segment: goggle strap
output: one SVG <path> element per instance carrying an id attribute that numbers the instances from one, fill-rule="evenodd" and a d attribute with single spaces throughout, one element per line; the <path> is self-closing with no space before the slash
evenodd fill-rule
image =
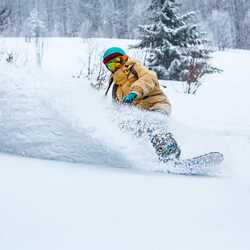
<path id="1" fill-rule="evenodd" d="M 107 96 L 111 86 L 113 82 L 113 77 L 111 76 L 109 80 L 109 84 L 107 89 L 105 93 L 105 96 Z"/>

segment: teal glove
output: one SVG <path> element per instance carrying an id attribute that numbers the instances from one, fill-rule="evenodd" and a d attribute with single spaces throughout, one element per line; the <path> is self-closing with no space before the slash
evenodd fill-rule
<path id="1" fill-rule="evenodd" d="M 136 99 L 137 95 L 135 92 L 130 92 L 128 95 L 123 98 L 123 103 L 126 104 L 130 104 Z"/>

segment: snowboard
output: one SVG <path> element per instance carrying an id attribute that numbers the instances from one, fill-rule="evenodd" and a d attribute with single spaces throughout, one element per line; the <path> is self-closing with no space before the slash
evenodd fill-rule
<path id="1" fill-rule="evenodd" d="M 131 111 L 129 109 L 128 118 L 123 120 L 119 122 L 119 127 L 122 131 L 132 133 L 130 134 L 134 135 L 139 138 L 144 136 L 152 145 L 157 156 L 158 156 L 159 164 L 154 168 L 154 172 L 167 173 L 186 175 L 208 175 L 218 173 L 222 169 L 218 166 L 223 162 L 224 158 L 223 154 L 219 152 L 211 152 L 191 158 L 184 159 L 178 158 L 181 154 L 181 150 L 172 134 L 168 131 L 168 127 L 161 125 L 165 123 L 165 118 L 161 121 L 158 116 L 154 120 L 150 120 L 147 118 L 152 116 L 151 112 L 149 117 L 147 112 L 139 113 L 146 116 L 139 119 L 132 118 L 134 119 L 129 118 L 131 115 Z M 177 146 L 179 150 L 176 152 L 180 152 L 172 158 L 166 158 L 162 152 L 162 148 L 167 144 L 172 144 Z"/>
<path id="2" fill-rule="evenodd" d="M 205 175 L 214 174 L 220 171 L 219 165 L 223 162 L 224 158 L 223 154 L 219 152 L 211 152 L 206 154 L 191 158 L 185 159 L 179 159 L 171 160 L 166 162 L 162 162 L 164 165 L 161 172 L 166 172 L 174 174 L 189 175 Z"/>

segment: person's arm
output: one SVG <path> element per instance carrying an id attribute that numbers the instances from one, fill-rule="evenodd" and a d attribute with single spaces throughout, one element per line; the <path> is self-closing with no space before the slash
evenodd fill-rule
<path id="1" fill-rule="evenodd" d="M 137 97 L 135 98 L 139 99 L 144 97 L 148 95 L 155 87 L 158 81 L 157 82 L 157 77 L 155 73 L 142 66 L 139 64 L 135 64 L 134 66 L 134 70 L 137 72 L 139 79 L 132 84 L 131 88 L 131 92 L 133 92 L 137 94 Z"/>

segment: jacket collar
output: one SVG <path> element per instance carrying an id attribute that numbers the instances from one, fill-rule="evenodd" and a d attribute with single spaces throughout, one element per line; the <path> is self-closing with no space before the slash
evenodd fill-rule
<path id="1" fill-rule="evenodd" d="M 127 69 L 131 66 L 137 63 L 138 63 L 138 61 L 134 59 L 130 58 L 129 58 L 127 62 L 119 69 L 113 73 L 112 72 L 112 76 L 114 80 L 123 78 L 124 75 Z M 120 85 L 119 84 L 119 80 L 115 82 L 117 83 L 116 84 Z"/>

